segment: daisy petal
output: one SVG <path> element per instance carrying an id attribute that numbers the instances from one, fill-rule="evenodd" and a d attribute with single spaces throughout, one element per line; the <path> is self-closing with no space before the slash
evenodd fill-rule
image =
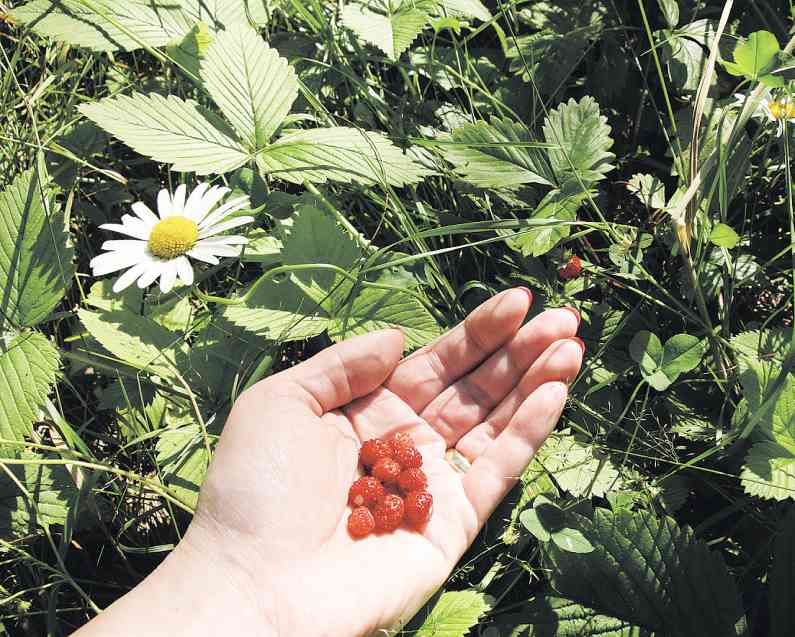
<path id="1" fill-rule="evenodd" d="M 93 258 L 89 264 L 92 270 L 93 276 L 98 277 L 129 267 L 141 262 L 142 258 L 142 254 L 135 254 L 125 251 L 111 251 L 99 255 Z"/>
<path id="2" fill-rule="evenodd" d="M 210 211 L 226 194 L 231 191 L 227 187 L 215 186 L 208 190 L 196 207 L 194 211 L 187 211 L 191 218 L 198 223 L 203 221 Z"/>
<path id="3" fill-rule="evenodd" d="M 102 246 L 102 250 L 117 251 L 123 251 L 133 253 L 140 255 L 145 252 L 147 245 L 147 241 L 131 240 L 110 240 L 104 242 Z"/>
<path id="4" fill-rule="evenodd" d="M 194 212 L 200 204 L 205 195 L 206 192 L 209 187 L 209 183 L 203 182 L 193 189 L 185 204 L 183 214 L 187 217 L 195 221 Z"/>
<path id="5" fill-rule="evenodd" d="M 144 222 L 150 225 L 150 226 L 156 224 L 159 220 L 152 210 L 142 202 L 137 202 L 132 205 L 133 212 Z"/>
<path id="6" fill-rule="evenodd" d="M 160 276 L 162 269 L 163 261 L 157 259 L 153 259 L 148 262 L 146 270 L 137 282 L 139 288 L 143 289 L 149 286 Z"/>
<path id="7" fill-rule="evenodd" d="M 114 293 L 119 293 L 128 287 L 146 271 L 147 267 L 147 263 L 137 263 L 120 276 L 114 284 L 112 289 Z"/>
<path id="8" fill-rule="evenodd" d="M 174 192 L 172 200 L 172 215 L 183 215 L 185 207 L 186 192 L 187 188 L 185 184 L 180 184 Z"/>
<path id="9" fill-rule="evenodd" d="M 249 199 L 246 195 L 232 200 L 228 202 L 204 218 L 199 225 L 200 230 L 214 224 L 233 213 L 245 207 L 249 204 Z"/>
<path id="10" fill-rule="evenodd" d="M 214 256 L 211 249 L 198 247 L 195 247 L 187 253 L 187 255 L 197 260 L 213 265 L 219 264 L 219 259 Z"/>
<path id="11" fill-rule="evenodd" d="M 176 260 L 172 260 L 164 263 L 162 267 L 162 272 L 160 278 L 160 291 L 165 294 L 172 290 L 176 281 L 177 275 L 177 269 Z"/>
<path id="12" fill-rule="evenodd" d="M 173 214 L 172 209 L 171 197 L 169 192 L 166 188 L 159 191 L 157 198 L 157 211 L 161 219 L 165 218 Z"/>
<path id="13" fill-rule="evenodd" d="M 136 219 L 134 223 L 129 221 L 127 223 L 119 224 L 103 224 L 99 226 L 102 229 L 132 237 L 146 241 L 149 237 L 150 229 L 145 227 L 144 223 Z"/>
<path id="14" fill-rule="evenodd" d="M 180 256 L 176 261 L 177 275 L 184 284 L 189 286 L 193 284 L 194 280 L 194 271 L 189 260 L 184 256 Z"/>
<path id="15" fill-rule="evenodd" d="M 225 221 L 206 229 L 202 230 L 199 235 L 200 239 L 203 239 L 240 226 L 253 222 L 255 217 L 249 216 L 241 216 Z"/>
<path id="16" fill-rule="evenodd" d="M 249 243 L 249 240 L 245 237 L 238 235 L 221 235 L 202 239 L 197 242 L 197 245 L 211 246 L 220 245 L 245 245 Z"/>

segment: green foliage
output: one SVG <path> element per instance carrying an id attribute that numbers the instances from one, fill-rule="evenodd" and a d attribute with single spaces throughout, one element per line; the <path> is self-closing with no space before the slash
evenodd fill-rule
<path id="1" fill-rule="evenodd" d="M 663 346 L 656 335 L 647 331 L 641 331 L 636 334 L 629 346 L 630 355 L 638 364 L 645 380 L 658 391 L 662 391 L 668 388 L 682 374 L 694 369 L 700 362 L 705 350 L 705 344 L 703 340 L 689 334 L 679 334 L 672 337 Z"/>
<path id="2" fill-rule="evenodd" d="M 74 514 L 80 497 L 79 491 L 64 464 L 44 464 L 38 461 L 57 460 L 27 452 L 12 456 L 19 464 L 6 464 L 0 457 L 0 538 L 29 536 L 37 533 L 39 528 L 54 525 L 65 525 L 69 517 Z"/>
<path id="3" fill-rule="evenodd" d="M 767 31 L 758 31 L 750 34 L 746 40 L 738 42 L 733 53 L 733 62 L 724 61 L 723 64 L 727 71 L 735 76 L 743 76 L 748 79 L 761 81 L 771 86 L 778 86 L 783 85 L 783 80 L 779 77 L 769 74 L 775 69 L 780 46 L 775 36 Z"/>
<path id="4" fill-rule="evenodd" d="M 5 333 L 0 341 L 0 395 L 4 398 L 0 402 L 0 437 L 10 440 L 22 440 L 31 434 L 31 424 L 38 418 L 40 408 L 47 398 L 56 379 L 56 375 L 59 365 L 59 352 L 46 337 L 37 332 L 24 332 L 16 334 Z"/>
<path id="5" fill-rule="evenodd" d="M 534 501 L 532 509 L 527 509 L 519 515 L 519 520 L 526 529 L 541 542 L 553 542 L 558 549 L 573 553 L 589 553 L 595 549 L 584 535 L 577 529 L 570 526 L 568 514 L 543 495 L 539 495 Z"/>
<path id="6" fill-rule="evenodd" d="M 208 447 L 209 441 L 205 444 L 204 433 L 199 424 L 190 424 L 164 430 L 158 438 L 156 449 L 156 460 L 163 474 L 164 483 L 177 498 L 192 509 L 195 509 L 198 499 L 200 487 L 204 479 L 209 462 Z M 213 442 L 209 449 L 213 449 L 215 436 L 212 436 Z"/>
<path id="7" fill-rule="evenodd" d="M 714 245 L 725 248 L 734 248 L 739 243 L 740 238 L 734 229 L 727 225 L 722 223 L 719 223 L 714 226 L 709 238 Z"/>
<path id="8" fill-rule="evenodd" d="M 632 176 L 626 187 L 643 203 L 650 209 L 660 209 L 665 207 L 665 188 L 664 184 L 659 178 L 646 174 L 639 173 Z"/>
<path id="9" fill-rule="evenodd" d="M 69 287 L 74 273 L 72 244 L 68 231 L 68 218 L 47 191 L 48 185 L 36 168 L 19 175 L 0 195 L 0 312 L 0 326 L 6 319 L 19 326 L 31 326 L 43 321 L 58 304 Z"/>
<path id="10" fill-rule="evenodd" d="M 403 0 L 394 4 L 390 2 L 367 2 L 363 3 L 353 2 L 346 4 L 341 13 L 342 23 L 364 41 L 377 47 L 391 59 L 396 60 L 405 51 L 424 28 L 432 11 L 435 7 L 435 2 L 430 0 Z"/>
<path id="11" fill-rule="evenodd" d="M 481 615 L 490 609 L 490 605 L 485 596 L 474 591 L 457 591 L 443 593 L 433 607 L 416 633 L 417 637 L 465 637 Z"/>

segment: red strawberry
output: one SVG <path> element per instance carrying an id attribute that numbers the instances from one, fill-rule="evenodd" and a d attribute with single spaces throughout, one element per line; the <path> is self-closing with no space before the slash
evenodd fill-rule
<path id="1" fill-rule="evenodd" d="M 566 265 L 559 269 L 558 272 L 559 277 L 564 280 L 568 280 L 576 277 L 580 274 L 582 267 L 581 259 L 577 255 L 573 255 L 569 260 Z"/>
<path id="2" fill-rule="evenodd" d="M 423 462 L 422 454 L 414 447 L 409 447 L 400 445 L 402 446 L 393 446 L 392 458 L 400 464 L 403 469 L 414 468 L 419 468 Z"/>
<path id="3" fill-rule="evenodd" d="M 393 451 L 399 447 L 414 447 L 415 445 L 414 441 L 410 434 L 406 432 L 398 432 L 389 439 L 389 443 Z"/>
<path id="4" fill-rule="evenodd" d="M 375 527 L 375 520 L 373 515 L 368 508 L 362 506 L 354 509 L 349 516 L 347 523 L 347 529 L 351 536 L 358 539 L 365 537 L 371 533 Z"/>
<path id="5" fill-rule="evenodd" d="M 353 507 L 369 506 L 374 504 L 384 496 L 384 487 L 378 479 L 370 476 L 364 476 L 355 481 L 350 488 L 348 498 L 348 503 Z"/>
<path id="6" fill-rule="evenodd" d="M 372 476 L 386 484 L 395 482 L 401 472 L 401 468 L 400 464 L 391 458 L 385 457 L 387 458 L 382 458 L 372 467 Z"/>
<path id="7" fill-rule="evenodd" d="M 361 463 L 366 467 L 373 467 L 380 459 L 390 457 L 391 453 L 391 448 L 387 443 L 379 439 L 371 439 L 364 442 L 359 452 L 359 458 Z"/>
<path id="8" fill-rule="evenodd" d="M 399 527 L 404 517 L 404 501 L 399 495 L 388 494 L 373 508 L 373 516 L 375 523 L 375 530 L 382 532 L 386 532 L 393 531 Z"/>
<path id="9" fill-rule="evenodd" d="M 433 498 L 431 494 L 426 491 L 415 491 L 408 494 L 405 499 L 405 516 L 408 522 L 416 526 L 420 526 L 429 520 L 432 511 L 433 503 Z"/>
<path id="10" fill-rule="evenodd" d="M 414 491 L 419 491 L 424 490 L 427 486 L 427 478 L 424 472 L 418 468 L 411 468 L 403 470 L 398 477 L 398 484 L 404 493 L 408 493 Z"/>

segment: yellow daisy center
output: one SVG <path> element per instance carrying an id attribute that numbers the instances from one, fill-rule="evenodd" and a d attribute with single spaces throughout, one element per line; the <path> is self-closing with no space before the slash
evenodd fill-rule
<path id="1" fill-rule="evenodd" d="M 769 104 L 770 113 L 775 120 L 788 119 L 795 118 L 795 102 L 791 102 L 788 100 L 783 100 L 779 101 L 771 101 Z"/>
<path id="2" fill-rule="evenodd" d="M 156 256 L 163 259 L 173 259 L 186 253 L 192 248 L 198 239 L 199 231 L 197 224 L 193 221 L 183 216 L 172 216 L 161 220 L 153 227 L 148 240 L 148 246 L 151 253 Z"/>

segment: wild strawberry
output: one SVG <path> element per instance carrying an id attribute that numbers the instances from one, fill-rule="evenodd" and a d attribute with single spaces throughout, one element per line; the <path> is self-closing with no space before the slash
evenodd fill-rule
<path id="1" fill-rule="evenodd" d="M 401 446 L 393 446 L 392 458 L 400 464 L 403 469 L 414 468 L 419 468 L 423 462 L 422 454 L 414 447 Z"/>
<path id="2" fill-rule="evenodd" d="M 418 468 L 410 468 L 402 471 L 398 477 L 398 484 L 404 493 L 423 490 L 427 487 L 427 478 L 424 472 Z"/>
<path id="3" fill-rule="evenodd" d="M 404 517 L 404 501 L 399 495 L 387 494 L 374 508 L 372 513 L 375 523 L 375 527 L 376 531 L 385 532 L 393 531 L 399 527 Z"/>
<path id="4" fill-rule="evenodd" d="M 370 534 L 375 529 L 375 520 L 373 515 L 367 507 L 360 506 L 354 509 L 349 516 L 347 523 L 347 528 L 350 535 L 355 538 L 363 538 Z"/>
<path id="5" fill-rule="evenodd" d="M 372 476 L 386 484 L 396 482 L 401 470 L 400 464 L 391 458 L 387 457 L 386 458 L 382 458 L 372 467 Z"/>
<path id="6" fill-rule="evenodd" d="M 393 452 L 397 448 L 401 446 L 408 447 L 414 447 L 415 445 L 414 441 L 411 435 L 407 432 L 397 432 L 389 439 L 389 443 L 392 448 Z"/>
<path id="7" fill-rule="evenodd" d="M 582 267 L 581 259 L 577 255 L 573 255 L 566 264 L 566 265 L 559 269 L 558 272 L 559 277 L 564 280 L 568 280 L 576 277 L 580 274 Z"/>
<path id="8" fill-rule="evenodd" d="M 391 453 L 391 448 L 387 443 L 379 439 L 371 439 L 364 442 L 359 452 L 359 458 L 361 463 L 366 467 L 373 467 L 380 459 L 390 457 Z"/>
<path id="9" fill-rule="evenodd" d="M 405 516 L 408 522 L 416 526 L 420 526 L 429 520 L 433 506 L 433 498 L 431 494 L 426 491 L 413 491 L 406 496 L 405 501 Z"/>
<path id="10" fill-rule="evenodd" d="M 348 503 L 353 507 L 369 506 L 374 504 L 384 496 L 384 487 L 378 479 L 370 476 L 365 476 L 356 480 L 350 488 L 348 498 Z"/>

